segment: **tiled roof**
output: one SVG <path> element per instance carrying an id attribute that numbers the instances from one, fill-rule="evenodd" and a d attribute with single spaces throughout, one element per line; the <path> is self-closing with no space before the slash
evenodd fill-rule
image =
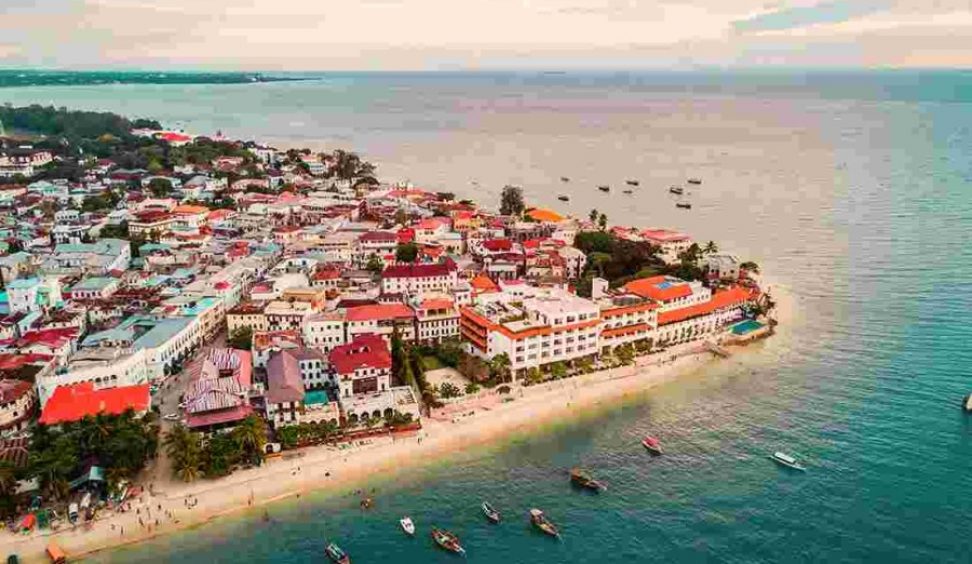
<path id="1" fill-rule="evenodd" d="M 413 310 L 404 304 L 400 303 L 391 303 L 387 304 L 365 305 L 349 308 L 346 313 L 346 320 L 350 322 L 358 322 L 375 320 L 405 318 L 414 317 L 415 314 Z"/>
<path id="2" fill-rule="evenodd" d="M 299 363 L 300 357 L 292 351 L 284 349 L 271 357 L 267 365 L 267 377 L 268 385 L 266 397 L 267 402 L 271 404 L 302 401 L 304 397 L 304 389 L 301 377 Z"/>
<path id="3" fill-rule="evenodd" d="M 703 303 L 659 313 L 658 318 L 658 325 L 660 326 L 685 320 L 705 315 L 730 307 L 738 306 L 755 298 L 756 294 L 745 288 L 737 286 L 725 291 L 715 293 L 709 301 Z"/>
<path id="4" fill-rule="evenodd" d="M 687 297 L 692 295 L 692 288 L 688 283 L 676 278 L 662 275 L 635 280 L 626 284 L 623 288 L 627 291 L 642 297 L 649 298 L 660 301 L 669 301 L 675 299 Z"/>
<path id="5" fill-rule="evenodd" d="M 95 390 L 92 382 L 84 382 L 74 385 L 57 387 L 45 405 L 40 420 L 41 424 L 50 425 L 79 420 L 88 415 L 94 416 L 102 412 L 115 415 L 120 414 L 130 408 L 138 412 L 146 411 L 150 404 L 149 384 Z"/>
<path id="6" fill-rule="evenodd" d="M 337 374 L 352 374 L 356 369 L 364 367 L 384 369 L 391 368 L 392 362 L 388 346 L 380 336 L 368 334 L 357 337 L 350 343 L 336 347 L 330 352 L 329 359 Z"/>
<path id="7" fill-rule="evenodd" d="M 448 276 L 451 270 L 449 266 L 445 264 L 421 264 L 419 265 L 397 265 L 387 267 L 382 273 L 382 278 L 410 278 L 431 277 Z"/>

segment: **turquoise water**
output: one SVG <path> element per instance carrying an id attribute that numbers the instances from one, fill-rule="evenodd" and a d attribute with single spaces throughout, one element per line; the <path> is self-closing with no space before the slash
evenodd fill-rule
<path id="1" fill-rule="evenodd" d="M 258 516 L 227 521 L 94 558 L 99 562 L 321 562 L 322 535 L 335 538 L 359 562 L 449 562 L 457 559 L 432 548 L 426 532 L 435 523 L 461 535 L 471 562 L 967 562 L 972 551 L 972 423 L 958 407 L 971 388 L 972 232 L 972 85 L 968 73 L 879 73 L 821 76 L 618 76 L 375 75 L 335 77 L 317 82 L 248 86 L 27 88 L 0 91 L 0 101 L 52 101 L 59 105 L 111 109 L 178 122 L 189 128 L 362 148 L 386 173 L 492 202 L 505 182 L 521 183 L 531 201 L 578 213 L 602 208 L 612 221 L 683 229 L 760 264 L 776 290 L 793 294 L 794 310 L 776 336 L 725 362 L 582 418 L 367 484 L 378 489 L 376 509 L 363 514 L 348 492 L 273 505 L 273 523 L 263 524 Z M 610 485 L 605 495 L 589 496 L 567 486 L 566 468 L 586 465 Z M 536 535 L 526 528 L 525 513 L 532 506 L 543 508 L 565 533 L 562 544 Z M 702 176 L 690 213 L 675 209 L 666 188 L 691 176 Z M 806 474 L 786 473 L 766 458 L 776 449 L 791 452 L 809 468 Z M 635 196 L 603 195 L 593 187 L 600 182 L 620 185 L 627 176 L 642 179 Z M 650 459 L 637 440 L 648 431 L 663 438 L 667 455 Z M 499 527 L 487 526 L 477 507 L 487 498 L 508 517 Z M 396 520 L 409 512 L 422 531 L 414 541 L 402 537 Z M 561 191 L 572 194 L 569 206 L 555 201 Z"/>
<path id="2" fill-rule="evenodd" d="M 748 320 L 735 324 L 731 329 L 734 334 L 739 335 L 744 335 L 762 328 L 763 324 L 754 320 Z"/>

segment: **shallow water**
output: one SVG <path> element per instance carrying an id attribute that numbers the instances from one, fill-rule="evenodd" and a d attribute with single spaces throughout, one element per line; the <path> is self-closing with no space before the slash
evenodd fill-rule
<path id="1" fill-rule="evenodd" d="M 970 554 L 972 427 L 957 406 L 972 388 L 969 314 L 972 309 L 972 91 L 967 73 L 874 73 L 829 76 L 540 75 L 342 75 L 315 82 L 235 86 L 144 86 L 5 89 L 0 101 L 45 102 L 155 117 L 196 130 L 359 149 L 381 164 L 381 172 L 493 204 L 503 183 L 522 183 L 530 201 L 583 215 L 596 206 L 614 222 L 680 228 L 760 263 L 769 276 L 794 294 L 796 318 L 780 335 L 743 355 L 610 408 L 529 436 L 377 480 L 378 507 L 363 514 L 352 497 L 320 495 L 271 507 L 274 521 L 264 525 L 257 516 L 227 521 L 93 558 L 100 562 L 320 562 L 324 535 L 337 540 L 359 562 L 448 562 L 456 559 L 433 548 L 426 532 L 432 524 L 451 529 L 462 537 L 471 562 L 967 562 Z M 610 491 L 595 497 L 568 487 L 566 469 L 580 463 L 608 482 Z M 565 533 L 561 543 L 539 536 L 526 526 L 526 510 L 541 506 Z M 689 189 L 692 211 L 677 210 L 666 188 L 691 176 L 703 177 L 703 186 Z M 810 469 L 805 475 L 783 471 L 766 458 L 774 450 L 793 452 Z M 647 431 L 662 436 L 668 455 L 651 459 L 637 443 Z M 505 513 L 505 523 L 490 527 L 477 509 L 484 498 Z M 404 539 L 396 522 L 408 512 L 421 530 L 417 539 Z M 631 197 L 619 193 L 626 177 L 642 180 Z M 609 196 L 594 189 L 604 182 L 615 187 Z M 558 192 L 572 195 L 569 206 L 556 202 Z"/>

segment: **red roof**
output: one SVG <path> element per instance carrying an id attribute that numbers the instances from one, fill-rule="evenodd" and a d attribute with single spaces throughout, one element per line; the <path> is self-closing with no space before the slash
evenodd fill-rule
<path id="1" fill-rule="evenodd" d="M 192 140 L 192 137 L 186 135 L 173 132 L 165 132 L 160 134 L 159 133 L 159 138 L 169 142 L 187 142 Z"/>
<path id="2" fill-rule="evenodd" d="M 494 292 L 499 291 L 499 287 L 489 278 L 485 275 L 481 274 L 470 281 L 470 286 L 479 293 Z"/>
<path id="3" fill-rule="evenodd" d="M 494 252 L 510 251 L 512 249 L 513 245 L 512 241 L 508 239 L 490 239 L 482 242 L 482 246 L 489 251 Z"/>
<path id="4" fill-rule="evenodd" d="M 26 354 L 0 354 L 0 370 L 16 370 L 28 364 L 46 363 L 53 359 L 51 355 L 36 353 L 28 353 Z"/>
<path id="5" fill-rule="evenodd" d="M 414 229 L 408 228 L 401 228 L 397 233 L 397 239 L 399 243 L 406 243 L 411 242 L 415 240 L 415 233 Z"/>
<path id="6" fill-rule="evenodd" d="M 639 279 L 625 284 L 624 289 L 639 296 L 664 302 L 686 297 L 691 296 L 693 292 L 691 287 L 688 283 L 673 277 L 662 275 Z"/>
<path id="7" fill-rule="evenodd" d="M 419 307 L 424 310 L 449 309 L 454 306 L 454 300 L 442 298 L 435 298 L 424 300 Z"/>
<path id="8" fill-rule="evenodd" d="M 382 273 L 382 278 L 414 278 L 431 277 L 448 276 L 451 270 L 449 266 L 445 264 L 421 264 L 419 265 L 397 265 L 387 267 Z"/>
<path id="9" fill-rule="evenodd" d="M 642 237 L 651 241 L 660 243 L 690 240 L 689 236 L 683 233 L 665 229 L 646 229 L 641 232 Z"/>
<path id="10" fill-rule="evenodd" d="M 396 233 L 385 231 L 371 231 L 362 235 L 358 240 L 362 242 L 394 242 L 398 239 Z"/>
<path id="11" fill-rule="evenodd" d="M 386 304 L 379 304 L 359 306 L 347 309 L 346 314 L 346 320 L 350 322 L 357 322 L 386 319 L 409 318 L 414 317 L 414 311 L 409 307 L 402 303 L 390 303 Z"/>
<path id="12" fill-rule="evenodd" d="M 657 322 L 659 326 L 677 322 L 709 314 L 726 308 L 740 305 L 755 298 L 755 294 L 748 289 L 738 286 L 724 291 L 715 293 L 708 302 L 659 313 Z"/>
<path id="13" fill-rule="evenodd" d="M 0 379 L 0 405 L 5 405 L 19 399 L 25 394 L 31 390 L 33 386 L 28 382 L 22 380 L 8 379 Z"/>
<path id="14" fill-rule="evenodd" d="M 357 336 L 351 343 L 336 347 L 329 353 L 329 360 L 338 374 L 352 374 L 356 369 L 364 367 L 384 369 L 390 369 L 392 365 L 392 359 L 387 344 L 380 336 L 371 334 Z"/>
<path id="15" fill-rule="evenodd" d="M 39 423 L 46 425 L 50 425 L 79 420 L 86 416 L 92 416 L 102 413 L 118 415 L 130 408 L 139 413 L 148 410 L 150 403 L 149 384 L 95 390 L 92 382 L 84 382 L 74 385 L 57 387 L 45 405 Z"/>

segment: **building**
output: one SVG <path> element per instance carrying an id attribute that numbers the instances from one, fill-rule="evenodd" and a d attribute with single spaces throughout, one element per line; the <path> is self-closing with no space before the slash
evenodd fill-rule
<path id="1" fill-rule="evenodd" d="M 44 268 L 48 270 L 62 270 L 99 275 L 104 275 L 111 271 L 124 271 L 128 269 L 131 256 L 129 241 L 117 239 L 101 239 L 94 243 L 62 244 L 56 245 L 53 253 L 44 260 Z"/>
<path id="2" fill-rule="evenodd" d="M 677 344 L 716 335 L 725 327 L 743 318 L 745 306 L 755 301 L 759 294 L 747 288 L 737 286 L 729 289 L 713 293 L 708 300 L 683 307 L 658 312 L 657 342 L 664 346 Z"/>
<path id="3" fill-rule="evenodd" d="M 311 389 L 324 390 L 325 385 L 331 387 L 335 385 L 334 374 L 327 370 L 327 359 L 323 354 L 313 349 L 287 349 L 273 354 L 267 364 L 267 390 L 265 396 L 265 408 L 268 420 L 276 427 L 286 425 L 302 423 L 302 414 L 305 410 L 305 393 Z"/>
<path id="4" fill-rule="evenodd" d="M 254 333 L 267 331 L 268 325 L 266 316 L 264 312 L 265 305 L 251 302 L 246 302 L 238 305 L 227 312 L 226 316 L 227 328 L 230 335 L 244 329 L 248 329 Z"/>
<path id="5" fill-rule="evenodd" d="M 76 300 L 91 299 L 104 299 L 109 297 L 119 289 L 119 283 L 118 279 L 110 277 L 89 277 L 74 285 L 70 291 L 71 298 Z"/>
<path id="6" fill-rule="evenodd" d="M 266 368 L 270 358 L 273 354 L 285 350 L 291 350 L 303 348 L 303 344 L 300 334 L 296 331 L 275 331 L 273 332 L 255 332 L 252 336 L 252 346 L 251 350 L 252 354 L 254 368 Z"/>
<path id="7" fill-rule="evenodd" d="M 661 312 L 682 308 L 693 305 L 708 302 L 711 297 L 711 291 L 699 281 L 692 281 L 688 282 L 672 276 L 661 275 L 635 280 L 625 284 L 624 290 L 632 294 L 655 301 L 659 306 Z"/>
<path id="8" fill-rule="evenodd" d="M 598 353 L 598 334 L 600 326 L 600 310 L 594 302 L 557 288 L 538 288 L 526 286 L 528 297 L 519 300 L 506 291 L 480 295 L 477 304 L 461 309 L 461 334 L 467 342 L 467 352 L 485 359 L 490 359 L 505 353 L 510 360 L 510 367 L 514 374 L 519 374 L 530 368 L 541 368 L 556 362 L 569 362 Z"/>
<path id="9" fill-rule="evenodd" d="M 738 280 L 740 276 L 740 260 L 735 255 L 727 254 L 713 254 L 704 256 L 702 263 L 708 278 L 715 280 Z"/>
<path id="10" fill-rule="evenodd" d="M 693 242 L 690 236 L 680 232 L 664 229 L 647 229 L 640 232 L 641 239 L 660 249 L 659 258 L 670 264 L 680 262 L 679 256 L 689 248 Z"/>
<path id="11" fill-rule="evenodd" d="M 423 343 L 437 343 L 445 339 L 458 338 L 460 334 L 459 327 L 460 316 L 452 299 L 439 297 L 422 300 L 415 306 L 416 318 L 416 339 Z"/>
<path id="12" fill-rule="evenodd" d="M 57 387 L 49 399 L 44 405 L 39 421 L 43 425 L 55 425 L 77 421 L 89 416 L 95 416 L 101 413 L 112 415 L 119 415 L 130 409 L 140 416 L 147 413 L 151 405 L 151 399 L 149 385 L 124 386 L 107 389 L 97 389 L 90 381 L 81 383 Z"/>
<path id="13" fill-rule="evenodd" d="M 345 316 L 339 312 L 328 312 L 319 314 L 314 314 L 305 318 L 301 332 L 303 342 L 307 345 L 327 353 L 335 347 L 346 343 L 345 328 Z"/>
<path id="14" fill-rule="evenodd" d="M 316 310 L 313 303 L 297 301 L 288 301 L 278 300 L 270 302 L 264 310 L 264 314 L 266 318 L 266 330 L 271 331 L 293 330 L 299 332 L 306 318 L 314 314 Z"/>
<path id="15" fill-rule="evenodd" d="M 456 269 L 450 265 L 442 264 L 420 264 L 416 265 L 402 265 L 390 266 L 382 272 L 381 289 L 384 294 L 403 294 L 414 295 L 424 293 L 447 293 L 457 285 L 458 277 Z"/>
<path id="16" fill-rule="evenodd" d="M 25 431 L 29 425 L 37 407 L 38 401 L 37 395 L 33 385 L 23 380 L 5 378 L 0 380 L 0 436 L 5 438 Z"/>
<path id="17" fill-rule="evenodd" d="M 190 383 L 185 394 L 187 424 L 190 429 L 201 431 L 213 431 L 232 427 L 254 412 L 249 400 L 249 394 L 252 383 L 252 367 L 250 352 L 234 349 L 212 349 L 205 358 L 192 364 L 189 368 Z"/>
<path id="18" fill-rule="evenodd" d="M 388 344 L 378 335 L 369 334 L 359 336 L 347 344 L 336 347 L 328 356 L 338 386 L 340 398 L 349 398 L 355 395 L 386 391 L 391 387 L 391 375 L 392 361 Z"/>
<path id="19" fill-rule="evenodd" d="M 592 297 L 600 309 L 599 348 L 601 353 L 611 352 L 620 345 L 641 343 L 650 347 L 653 343 L 657 326 L 657 314 L 658 306 L 655 302 L 632 294 L 620 292 L 607 293 L 607 280 L 595 278 Z"/>
<path id="20" fill-rule="evenodd" d="M 376 334 L 390 340 L 392 333 L 397 330 L 403 341 L 414 341 L 416 336 L 415 327 L 416 312 L 411 308 L 403 303 L 384 303 L 373 305 L 362 305 L 349 308 L 345 311 L 346 331 L 345 340 L 349 342 L 359 335 Z"/>

